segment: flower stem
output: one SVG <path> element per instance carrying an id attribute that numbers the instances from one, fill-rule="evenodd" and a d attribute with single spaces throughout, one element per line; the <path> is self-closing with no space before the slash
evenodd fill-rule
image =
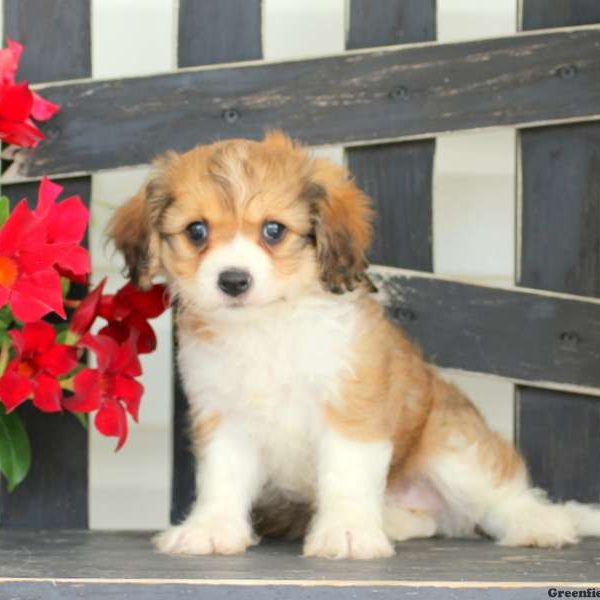
<path id="1" fill-rule="evenodd" d="M 10 349 L 10 345 L 11 341 L 9 338 L 5 338 L 2 342 L 0 349 L 0 375 L 2 375 L 6 369 L 9 359 Z"/>

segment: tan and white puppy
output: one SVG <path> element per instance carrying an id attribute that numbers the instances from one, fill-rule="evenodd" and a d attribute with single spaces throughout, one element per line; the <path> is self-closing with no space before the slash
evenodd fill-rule
<path id="1" fill-rule="evenodd" d="M 600 512 L 575 503 L 555 505 L 530 486 L 524 462 L 514 448 L 488 429 L 479 413 L 458 389 L 442 380 L 398 329 L 387 321 L 379 304 L 371 297 L 365 258 L 371 235 L 371 210 L 368 198 L 356 187 L 344 169 L 314 157 L 277 131 L 261 141 L 231 140 L 198 147 L 181 155 L 170 153 L 159 160 L 148 184 L 113 216 L 110 234 L 125 257 L 132 280 L 145 287 L 158 272 L 165 273 L 178 307 L 179 366 L 191 408 L 191 425 L 198 462 L 196 505 L 184 522 L 157 537 L 158 549 L 175 554 L 241 553 L 263 534 L 305 535 L 305 556 L 366 559 L 392 555 L 394 541 L 437 535 L 468 536 L 481 529 L 504 545 L 557 546 L 575 542 L 580 535 L 600 535 Z"/>

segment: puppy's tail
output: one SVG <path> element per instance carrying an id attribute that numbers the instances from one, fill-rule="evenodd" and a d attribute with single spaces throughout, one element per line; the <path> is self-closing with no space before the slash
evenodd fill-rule
<path id="1" fill-rule="evenodd" d="M 596 504 L 584 504 L 574 501 L 570 501 L 565 504 L 565 508 L 569 513 L 576 526 L 578 535 L 584 537 L 600 537 L 600 505 Z"/>

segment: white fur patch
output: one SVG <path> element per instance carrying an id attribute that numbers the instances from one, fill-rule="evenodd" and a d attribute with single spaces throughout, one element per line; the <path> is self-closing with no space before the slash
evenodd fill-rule
<path id="1" fill-rule="evenodd" d="M 180 331 L 179 361 L 184 383 L 193 412 L 198 415 L 216 412 L 248 435 L 260 456 L 260 477 L 293 497 L 309 500 L 314 498 L 316 471 L 316 446 L 322 427 L 321 416 L 324 403 L 335 400 L 341 375 L 349 366 L 357 319 L 357 306 L 351 299 L 324 293 L 303 297 L 296 302 L 282 302 L 259 308 L 229 309 L 236 315 L 230 320 L 223 320 L 214 325 L 214 335 L 208 342 Z"/>

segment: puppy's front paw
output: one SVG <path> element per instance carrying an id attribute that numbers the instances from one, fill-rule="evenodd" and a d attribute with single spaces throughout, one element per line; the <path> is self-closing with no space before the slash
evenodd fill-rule
<path id="1" fill-rule="evenodd" d="M 356 559 L 363 560 L 388 557 L 394 555 L 394 550 L 389 540 L 381 528 L 373 525 L 349 524 L 335 518 L 331 519 L 318 519 L 307 536 L 304 546 L 304 557 L 317 557 L 333 559 Z"/>
<path id="2" fill-rule="evenodd" d="M 233 521 L 224 517 L 220 518 L 200 518 L 196 517 L 189 519 L 180 525 L 172 527 L 154 537 L 155 547 L 161 552 L 171 554 L 203 555 L 210 554 L 234 554 L 243 553 L 249 546 L 257 543 L 258 541 L 253 534 L 250 525 L 244 520 Z"/>

